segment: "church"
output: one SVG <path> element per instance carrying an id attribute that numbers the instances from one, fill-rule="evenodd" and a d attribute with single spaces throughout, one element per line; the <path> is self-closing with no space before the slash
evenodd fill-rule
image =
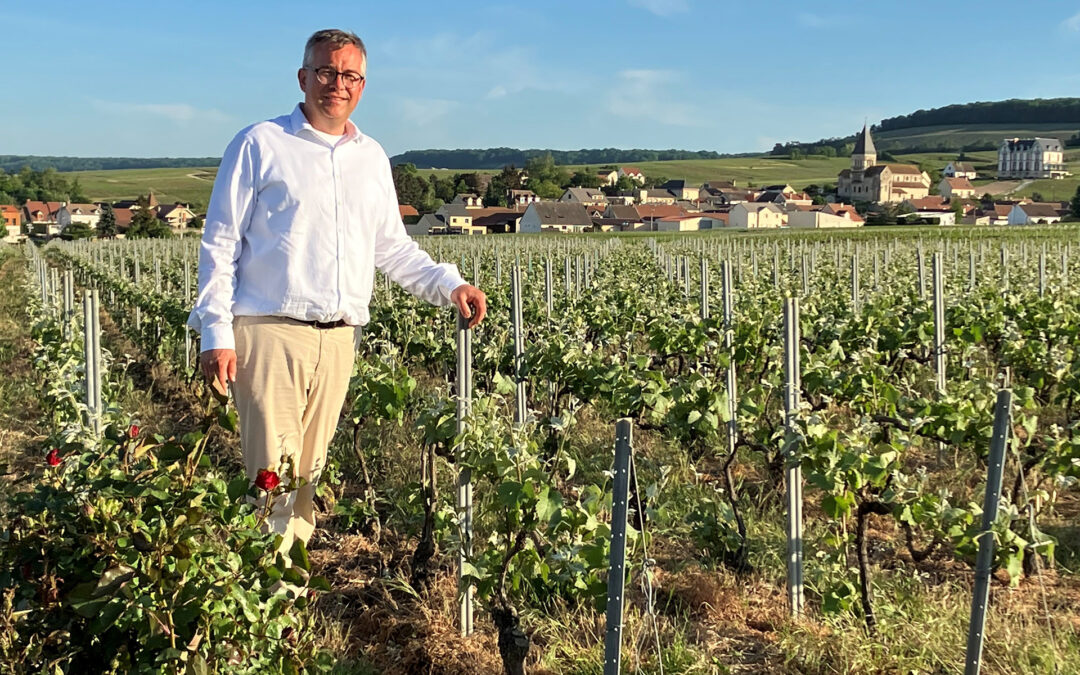
<path id="1" fill-rule="evenodd" d="M 922 198 L 929 195 L 931 180 L 927 173 L 910 164 L 878 164 L 876 150 L 868 127 L 864 123 L 864 128 L 858 137 L 851 158 L 853 167 L 844 170 L 838 175 L 837 196 L 842 200 L 852 202 L 897 203 L 910 199 Z"/>

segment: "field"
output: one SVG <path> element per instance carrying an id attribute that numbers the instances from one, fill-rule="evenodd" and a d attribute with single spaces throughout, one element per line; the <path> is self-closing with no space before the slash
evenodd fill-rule
<path id="1" fill-rule="evenodd" d="M 453 262 L 490 296 L 489 316 L 472 336 L 470 404 L 456 429 L 458 338 L 450 312 L 419 302 L 379 276 L 339 428 L 318 490 L 319 532 L 275 564 L 272 537 L 261 533 L 265 496 L 283 497 L 297 485 L 249 486 L 240 466 L 235 413 L 204 386 L 191 365 L 199 345 L 183 327 L 192 292 L 195 242 L 91 242 L 3 252 L 0 277 L 13 292 L 0 299 L 0 372 L 4 372 L 0 573 L 8 610 L 0 609 L 0 659 L 20 672 L 154 669 L 241 672 L 600 674 L 604 651 L 616 419 L 630 419 L 635 470 L 629 512 L 623 673 L 961 673 L 971 604 L 996 398 L 1005 387 L 1014 394 L 990 585 L 983 674 L 1080 672 L 1080 418 L 1080 286 L 1075 282 L 1080 228 L 1062 226 L 1012 229 L 902 229 L 844 232 L 630 236 L 431 238 L 421 242 L 435 258 Z M 61 313 L 61 270 L 71 270 L 77 298 L 83 286 L 99 289 L 104 370 L 101 408 L 83 405 L 84 326 Z M 458 588 L 474 588 L 475 634 L 461 638 Z M 510 277 L 520 260 L 522 340 L 515 346 Z M 802 485 L 800 538 L 787 537 L 790 485 Z M 801 551 L 801 587 L 789 585 L 788 550 Z M 471 530 L 463 523 L 458 484 L 471 484 Z M 785 340 L 789 296 L 798 300 L 796 337 Z M 942 311 L 936 319 L 934 270 L 941 270 Z"/>
<path id="2" fill-rule="evenodd" d="M 169 204 L 179 201 L 194 204 L 197 210 L 204 209 L 208 202 L 217 168 L 177 168 L 71 172 L 67 175 L 78 179 L 83 190 L 92 201 L 118 201 L 124 199 L 133 199 L 152 190 L 160 203 Z"/>

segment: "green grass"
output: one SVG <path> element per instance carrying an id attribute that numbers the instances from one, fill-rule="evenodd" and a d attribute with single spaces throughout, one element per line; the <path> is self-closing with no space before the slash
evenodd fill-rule
<path id="1" fill-rule="evenodd" d="M 89 171 L 71 172 L 68 177 L 77 178 L 88 197 L 94 201 L 114 201 L 124 199 L 133 199 L 152 190 L 160 203 L 167 204 L 178 201 L 193 204 L 197 211 L 204 209 L 208 202 L 217 167 L 202 168 L 177 168 Z"/>

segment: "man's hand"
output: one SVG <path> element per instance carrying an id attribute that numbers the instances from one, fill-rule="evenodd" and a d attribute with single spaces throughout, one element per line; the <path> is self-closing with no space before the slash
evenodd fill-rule
<path id="1" fill-rule="evenodd" d="M 206 378 L 223 397 L 228 395 L 228 383 L 236 381 L 237 363 L 237 356 L 234 349 L 213 349 L 200 353 L 200 368 Z"/>
<path id="2" fill-rule="evenodd" d="M 464 318 L 469 319 L 468 328 L 472 328 L 479 324 L 486 314 L 486 295 L 479 289 L 469 284 L 464 284 L 454 289 L 451 295 L 451 300 Z"/>

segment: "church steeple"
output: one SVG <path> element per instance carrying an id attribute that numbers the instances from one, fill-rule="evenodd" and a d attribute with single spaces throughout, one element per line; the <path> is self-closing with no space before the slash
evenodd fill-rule
<path id="1" fill-rule="evenodd" d="M 865 122 L 863 129 L 857 138 L 852 154 L 852 171 L 862 171 L 875 165 L 877 157 L 875 147 L 867 124 Z"/>

